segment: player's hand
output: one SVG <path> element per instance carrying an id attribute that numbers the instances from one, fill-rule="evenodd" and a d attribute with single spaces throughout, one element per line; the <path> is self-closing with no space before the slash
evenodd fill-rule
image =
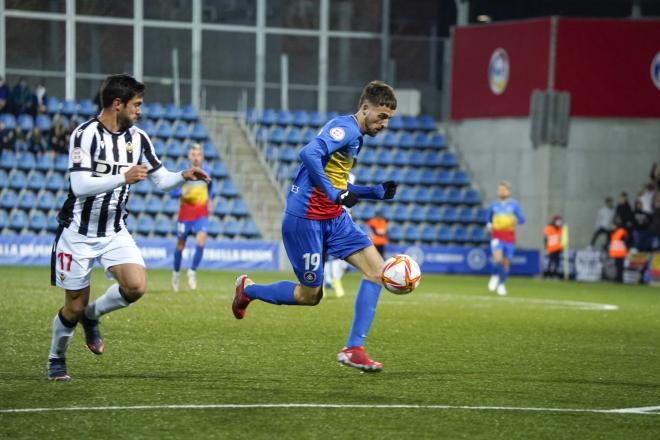
<path id="1" fill-rule="evenodd" d="M 182 174 L 185 180 L 203 180 L 207 183 L 210 183 L 210 178 L 207 173 L 198 167 L 192 167 L 183 171 Z"/>
<path id="2" fill-rule="evenodd" d="M 354 193 L 348 190 L 343 190 L 345 191 L 340 192 L 335 202 L 336 204 L 345 206 L 349 208 L 353 207 L 358 201 L 358 196 Z"/>
<path id="3" fill-rule="evenodd" d="M 396 193 L 397 187 L 397 183 L 393 181 L 387 181 L 383 183 L 382 184 L 384 190 L 384 194 L 383 199 L 387 200 L 392 199 L 393 199 Z"/>
<path id="4" fill-rule="evenodd" d="M 127 184 L 132 184 L 136 183 L 145 179 L 147 175 L 147 166 L 143 165 L 135 165 L 127 170 L 124 174 L 124 179 Z"/>

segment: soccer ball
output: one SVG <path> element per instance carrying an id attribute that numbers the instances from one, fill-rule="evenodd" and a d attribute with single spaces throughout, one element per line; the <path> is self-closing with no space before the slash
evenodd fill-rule
<path id="1" fill-rule="evenodd" d="M 406 294 L 410 293 L 419 285 L 421 278 L 421 272 L 418 264 L 408 255 L 400 254 L 391 257 L 385 261 L 381 275 L 381 277 L 384 287 L 389 291 L 395 294 Z"/>

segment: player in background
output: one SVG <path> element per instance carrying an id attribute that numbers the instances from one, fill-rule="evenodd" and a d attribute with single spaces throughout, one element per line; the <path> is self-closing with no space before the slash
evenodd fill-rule
<path id="1" fill-rule="evenodd" d="M 491 250 L 494 263 L 494 270 L 487 287 L 491 291 L 497 291 L 498 295 L 502 296 L 506 295 L 506 282 L 515 248 L 515 237 L 516 227 L 525 223 L 525 219 L 517 201 L 510 198 L 511 192 L 511 184 L 506 181 L 501 181 L 497 188 L 497 195 L 498 199 L 491 203 L 487 212 L 486 223 L 491 235 Z"/>
<path id="2" fill-rule="evenodd" d="M 326 289 L 332 289 L 336 297 L 340 298 L 344 296 L 345 292 L 342 281 L 344 275 L 349 266 L 347 262 L 338 258 L 331 256 L 329 256 L 326 261 L 324 267 L 324 284 Z M 349 173 L 348 182 L 351 184 L 355 184 L 355 176 L 353 173 Z M 351 209 L 345 206 L 344 208 L 352 218 Z"/>
<path id="3" fill-rule="evenodd" d="M 197 289 L 196 271 L 202 259 L 207 236 L 208 218 L 209 212 L 208 207 L 209 201 L 213 199 L 213 183 L 200 180 L 187 182 L 170 192 L 170 196 L 180 198 L 180 207 L 177 222 L 177 240 L 175 248 L 172 279 L 171 284 L 174 291 L 179 292 L 181 262 L 187 236 L 195 233 L 196 246 L 191 266 L 187 273 L 187 280 L 189 288 L 193 290 Z M 204 158 L 202 147 L 197 143 L 193 143 L 188 153 L 189 166 L 200 168 L 210 175 L 210 171 L 202 165 Z"/>
<path id="4" fill-rule="evenodd" d="M 257 285 L 245 275 L 238 276 L 232 310 L 237 319 L 242 319 L 251 301 L 258 300 L 279 305 L 317 305 L 323 297 L 323 264 L 326 255 L 332 255 L 353 265 L 364 275 L 356 296 L 353 322 L 346 345 L 337 356 L 338 362 L 366 371 L 380 371 L 383 367 L 381 363 L 370 360 L 364 348 L 364 342 L 375 315 L 375 311 L 382 287 L 381 272 L 384 261 L 365 232 L 354 223 L 344 208 L 353 206 L 361 199 L 392 199 L 396 192 L 397 183 L 390 181 L 374 186 L 357 186 L 348 182 L 348 176 L 363 145 L 364 135 L 374 136 L 386 128 L 397 106 L 393 88 L 379 81 L 371 81 L 362 91 L 357 112 L 352 115 L 339 116 L 327 122 L 315 139 L 306 145 L 300 152 L 301 165 L 288 194 L 286 207 L 282 222 L 283 243 L 299 283 L 284 281 L 268 285 Z"/>
<path id="5" fill-rule="evenodd" d="M 65 289 L 64 305 L 53 319 L 52 338 L 47 367 L 47 378 L 54 381 L 70 381 L 64 357 L 78 322 L 82 324 L 87 346 L 94 354 L 101 355 L 105 350 L 99 327 L 99 318 L 107 313 L 127 307 L 145 294 L 147 279 L 144 262 L 136 243 L 125 227 L 126 205 L 131 185 L 147 178 L 160 189 L 169 190 L 187 180 L 209 180 L 208 174 L 195 166 L 181 172 L 170 172 L 162 166 L 146 133 L 133 125 L 139 119 L 145 86 L 126 73 L 107 77 L 101 89 L 102 110 L 100 115 L 78 126 L 71 136 L 69 150 L 70 189 L 68 197 L 58 215 L 59 224 L 53 245 L 51 260 L 51 283 Z M 93 303 L 89 304 L 91 271 L 97 258 L 105 270 L 106 275 L 116 281 Z"/>

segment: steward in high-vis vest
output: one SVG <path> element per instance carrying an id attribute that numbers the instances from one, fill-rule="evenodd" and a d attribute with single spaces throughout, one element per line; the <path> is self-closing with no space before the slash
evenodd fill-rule
<path id="1" fill-rule="evenodd" d="M 371 231 L 371 239 L 374 245 L 380 254 L 384 256 L 384 247 L 389 243 L 388 234 L 388 221 L 384 218 L 380 212 L 376 212 L 376 216 L 367 221 L 367 225 L 368 225 Z"/>
<path id="2" fill-rule="evenodd" d="M 561 216 L 555 215 L 552 220 L 553 221 L 544 227 L 544 239 L 546 251 L 548 258 L 548 263 L 543 275 L 546 278 L 554 277 L 558 278 L 560 277 L 559 272 L 560 256 L 563 249 L 562 242 L 562 234 L 563 222 Z"/>
<path id="3" fill-rule="evenodd" d="M 628 246 L 629 234 L 626 228 L 622 227 L 620 218 L 617 216 L 614 220 L 614 225 L 613 230 L 610 236 L 609 249 L 608 248 L 609 257 L 614 260 L 617 272 L 616 275 L 616 282 L 623 283 L 623 272 L 625 259 L 628 254 Z"/>

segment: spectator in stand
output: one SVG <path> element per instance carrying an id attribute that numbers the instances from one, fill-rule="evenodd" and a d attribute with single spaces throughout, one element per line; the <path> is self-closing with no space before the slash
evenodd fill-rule
<path id="1" fill-rule="evenodd" d="M 47 111 L 47 101 L 48 97 L 46 92 L 46 88 L 42 83 L 38 84 L 32 97 L 32 104 L 31 113 L 34 118 L 38 114 L 45 114 Z"/>
<path id="2" fill-rule="evenodd" d="M 602 246 L 605 250 L 609 239 L 610 229 L 613 222 L 614 212 L 614 201 L 612 197 L 607 197 L 605 200 L 605 205 L 601 207 L 598 211 L 596 223 L 596 230 L 593 235 L 590 243 L 592 247 L 595 247 L 597 241 L 601 234 L 606 236 L 606 243 Z"/>
<path id="3" fill-rule="evenodd" d="M 633 210 L 630 205 L 627 192 L 623 191 L 620 195 L 619 203 L 616 207 L 615 213 L 615 217 L 618 216 L 620 220 L 622 226 L 627 229 L 631 229 L 634 219 Z"/>
<path id="4" fill-rule="evenodd" d="M 64 121 L 62 117 L 58 115 L 53 119 L 53 123 L 50 132 L 50 150 L 55 154 L 68 154 L 68 147 L 70 134 L 64 124 Z"/>
<path id="5" fill-rule="evenodd" d="M 14 151 L 15 145 L 15 135 L 14 130 L 8 129 L 5 125 L 3 121 L 0 121 L 0 151 L 7 149 L 7 150 Z"/>
<path id="6" fill-rule="evenodd" d="M 656 191 L 656 186 L 654 182 L 651 181 L 644 185 L 638 196 L 638 199 L 641 203 L 641 209 L 646 213 L 650 215 L 653 213 L 653 203 L 654 195 Z"/>
<path id="7" fill-rule="evenodd" d="M 383 216 L 381 211 L 377 211 L 375 216 L 367 221 L 367 224 L 371 231 L 371 240 L 380 255 L 384 257 L 384 247 L 389 243 L 388 234 L 388 222 Z"/>
<path id="8" fill-rule="evenodd" d="M 2 76 L 0 76 L 0 113 L 8 112 L 9 94 L 9 90 Z"/>
<path id="9" fill-rule="evenodd" d="M 30 113 L 33 104 L 32 97 L 32 93 L 25 79 L 22 76 L 12 90 L 10 96 L 10 107 L 12 112 L 17 116 L 26 113 Z"/>
<path id="10" fill-rule="evenodd" d="M 28 151 L 29 151 L 35 154 L 43 154 L 46 149 L 46 139 L 40 129 L 36 126 L 34 126 L 31 131 L 28 135 L 26 139 Z"/>
<path id="11" fill-rule="evenodd" d="M 622 221 L 618 215 L 615 215 L 613 226 L 613 231 L 611 234 L 609 246 L 609 256 L 614 260 L 616 268 L 616 282 L 623 283 L 623 277 L 624 263 L 625 259 L 628 254 L 629 240 L 629 236 L 627 228 L 624 227 Z"/>
<path id="12" fill-rule="evenodd" d="M 657 191 L 654 197 L 653 209 L 653 214 L 651 220 L 648 231 L 649 243 L 649 251 L 660 251 L 660 191 Z"/>
<path id="13" fill-rule="evenodd" d="M 649 229 L 652 218 L 652 199 L 651 202 L 651 213 L 646 212 L 643 208 L 641 198 L 638 198 L 635 203 L 634 220 L 632 230 L 632 246 L 641 251 L 646 251 L 650 250 Z"/>

